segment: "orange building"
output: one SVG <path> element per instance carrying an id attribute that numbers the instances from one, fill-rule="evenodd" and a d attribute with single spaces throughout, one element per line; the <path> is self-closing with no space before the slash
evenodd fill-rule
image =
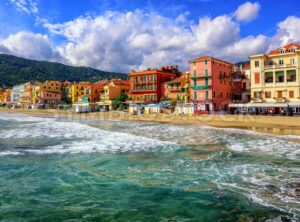
<path id="1" fill-rule="evenodd" d="M 169 66 L 165 67 L 162 67 L 158 69 L 151 69 L 144 71 L 138 71 L 140 72 L 133 71 L 129 74 L 130 78 L 130 90 L 129 94 L 130 100 L 134 103 L 156 103 L 160 101 L 163 94 L 163 84 L 174 79 L 180 75 L 180 73 L 177 66 Z"/>
<path id="2" fill-rule="evenodd" d="M 5 91 L 6 90 L 0 89 L 0 103 L 3 103 L 4 101 L 4 95 Z"/>
<path id="3" fill-rule="evenodd" d="M 51 81 L 47 81 L 41 85 L 39 90 L 39 94 L 36 100 L 36 103 L 41 104 L 48 104 L 53 105 L 60 104 L 62 101 L 62 85 L 63 85 L 61 81 L 49 80 Z"/>
<path id="4" fill-rule="evenodd" d="M 189 100 L 189 72 L 185 73 L 183 73 L 183 75 L 172 80 L 163 84 L 163 98 L 167 100 L 175 100 L 179 102 L 187 103 Z"/>
<path id="5" fill-rule="evenodd" d="M 106 80 L 102 80 L 92 84 L 91 89 L 91 98 L 90 100 L 92 103 L 97 102 L 101 100 L 101 96 L 104 92 L 104 86 L 110 81 Z"/>
<path id="6" fill-rule="evenodd" d="M 6 89 L 4 93 L 4 102 L 11 102 L 11 89 Z"/>

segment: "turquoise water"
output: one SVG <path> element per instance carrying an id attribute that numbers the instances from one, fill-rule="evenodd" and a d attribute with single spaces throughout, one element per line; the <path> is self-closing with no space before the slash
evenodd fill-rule
<path id="1" fill-rule="evenodd" d="M 273 221 L 268 219 L 280 218 L 292 221 L 299 221 L 300 209 L 300 144 L 292 141 L 299 139 L 295 136 L 275 136 L 234 129 L 220 129 L 202 126 L 178 126 L 144 123 L 113 121 L 98 121 L 92 120 L 70 121 L 66 119 L 42 118 L 0 113 L 0 220 L 5 221 Z"/>

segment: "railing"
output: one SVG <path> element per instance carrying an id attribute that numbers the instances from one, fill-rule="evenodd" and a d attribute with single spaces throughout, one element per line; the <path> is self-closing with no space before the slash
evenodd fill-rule
<path id="1" fill-rule="evenodd" d="M 207 89 L 211 87 L 211 85 L 205 85 L 203 86 L 191 86 L 192 89 L 197 90 Z"/>
<path id="2" fill-rule="evenodd" d="M 285 68 L 297 67 L 296 64 L 288 64 L 284 65 L 269 65 L 264 67 L 264 70 L 274 69 Z"/>
<path id="3" fill-rule="evenodd" d="M 206 79 L 211 78 L 212 78 L 212 75 L 210 74 L 208 75 L 195 76 L 189 77 L 192 79 L 208 78 Z"/>

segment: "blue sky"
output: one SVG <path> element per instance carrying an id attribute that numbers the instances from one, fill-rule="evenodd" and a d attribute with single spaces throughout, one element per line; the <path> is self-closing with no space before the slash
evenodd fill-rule
<path id="1" fill-rule="evenodd" d="M 253 1 L 233 0 L 229 1 L 217 0 L 120 0 L 2 0 L 0 4 L 0 52 L 12 54 L 34 59 L 57 61 L 75 65 L 84 65 L 112 71 L 127 71 L 131 69 L 137 69 L 177 63 L 184 69 L 187 68 L 187 60 L 196 56 L 207 54 L 233 61 L 246 60 L 251 53 L 260 53 L 289 42 L 299 42 L 300 26 L 300 8 L 298 0 L 280 1 L 273 1 L 267 0 Z"/>

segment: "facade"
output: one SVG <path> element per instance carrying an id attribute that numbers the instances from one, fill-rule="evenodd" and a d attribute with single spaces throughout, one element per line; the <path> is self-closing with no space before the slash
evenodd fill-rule
<path id="1" fill-rule="evenodd" d="M 51 105 L 56 105 L 61 103 L 62 101 L 62 83 L 61 81 L 49 80 L 39 86 L 35 91 L 38 90 L 37 93 L 36 103 L 40 104 Z"/>
<path id="2" fill-rule="evenodd" d="M 264 103 L 262 102 L 273 103 L 300 102 L 300 45 L 293 44 L 289 44 L 272 51 L 268 54 L 264 54 L 254 55 L 250 56 L 251 74 L 251 99 L 253 103 Z"/>
<path id="3" fill-rule="evenodd" d="M 223 110 L 227 110 L 227 109 L 232 97 L 232 78 L 233 64 L 219 59 L 208 56 L 204 56 L 190 61 L 190 96 L 191 100 L 194 104 L 195 108 L 195 113 Z"/>
<path id="4" fill-rule="evenodd" d="M 176 78 L 180 76 L 180 73 L 177 66 L 168 66 L 166 67 L 162 67 L 158 69 L 151 69 L 144 71 L 138 71 L 140 72 L 133 71 L 129 74 L 130 78 L 130 90 L 129 94 L 130 100 L 134 103 L 138 103 L 142 104 L 147 103 L 156 103 L 160 101 L 163 94 L 163 84 Z"/>
<path id="5" fill-rule="evenodd" d="M 111 110 L 113 101 L 115 99 L 122 94 L 126 94 L 129 92 L 130 88 L 130 82 L 125 80 L 110 80 L 104 87 L 104 92 L 101 96 L 101 100 L 99 104 L 101 106 L 105 106 L 109 109 Z"/>
<path id="6" fill-rule="evenodd" d="M 0 88 L 0 103 L 3 103 L 4 101 L 4 96 L 5 90 Z"/>
<path id="7" fill-rule="evenodd" d="M 163 98 L 167 100 L 175 100 L 179 102 L 185 103 L 189 102 L 189 72 L 183 72 L 181 76 L 174 79 L 170 81 L 163 84 Z"/>
<path id="8" fill-rule="evenodd" d="M 21 94 L 22 94 L 25 89 L 25 84 L 21 84 L 21 85 L 14 86 L 12 89 L 11 94 L 11 102 L 15 103 L 19 103 L 19 99 Z"/>
<path id="9" fill-rule="evenodd" d="M 91 100 L 89 100 L 93 103 L 98 102 L 101 100 L 101 96 L 104 92 L 104 89 L 105 85 L 110 81 L 106 80 L 102 80 L 92 84 L 91 89 Z"/>
<path id="10" fill-rule="evenodd" d="M 233 88 L 233 92 L 232 99 L 234 103 L 246 103 L 250 102 L 251 98 L 250 91 L 251 84 L 250 73 L 250 62 L 242 62 L 234 65 L 232 77 Z"/>
<path id="11" fill-rule="evenodd" d="M 72 91 L 71 93 L 72 87 L 72 83 L 68 81 L 64 81 L 66 82 L 62 82 L 62 86 L 61 97 L 63 98 L 61 98 L 64 103 L 69 104 L 71 103 L 72 97 Z"/>
<path id="12" fill-rule="evenodd" d="M 4 98 L 3 97 L 4 101 L 5 102 L 11 102 L 11 89 L 6 89 L 4 92 L 4 96 L 3 94 Z"/>
<path id="13" fill-rule="evenodd" d="M 71 88 L 71 100 L 74 105 L 74 103 L 83 102 L 90 102 L 91 90 L 91 85 L 93 85 L 89 82 L 80 82 L 78 83 L 73 83 L 72 87 Z"/>

